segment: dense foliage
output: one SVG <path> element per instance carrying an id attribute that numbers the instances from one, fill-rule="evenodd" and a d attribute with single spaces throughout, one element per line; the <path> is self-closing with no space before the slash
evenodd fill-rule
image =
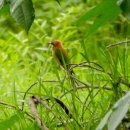
<path id="1" fill-rule="evenodd" d="M 3 130 L 8 128 L 25 130 L 32 129 L 42 129 L 34 118 L 35 113 L 32 109 L 36 108 L 32 104 L 37 106 L 36 109 L 38 113 L 38 116 L 45 126 L 51 130 L 56 129 L 62 129 L 77 130 L 81 129 L 86 130 L 95 130 L 98 126 L 100 122 L 107 113 L 109 111 L 108 115 L 112 117 L 110 121 L 107 117 L 106 119 L 106 123 L 101 123 L 102 126 L 111 130 L 113 128 L 118 126 L 119 129 L 125 129 L 126 125 L 123 119 L 124 119 L 127 112 L 127 117 L 129 120 L 129 93 L 124 98 L 123 96 L 129 91 L 130 83 L 130 59 L 129 42 L 130 33 L 129 10 L 124 10 L 125 3 L 116 5 L 117 1 L 115 0 L 107 0 L 103 2 L 100 0 L 68 0 L 56 1 L 52 0 L 48 1 L 38 0 L 33 0 L 33 5 L 28 2 L 28 5 L 33 6 L 31 14 L 28 14 L 25 18 L 29 15 L 32 20 L 25 24 L 22 24 L 26 21 L 21 21 L 14 10 L 18 8 L 21 3 L 17 3 L 14 7 L 13 3 L 16 0 L 12 0 L 11 6 L 2 0 L 0 4 L 0 75 L 0 129 Z M 55 39 L 61 40 L 64 45 L 68 50 L 72 66 L 75 73 L 74 77 L 78 84 L 76 89 L 71 83 L 69 76 L 61 69 L 52 56 L 51 47 L 47 43 Z M 111 122 L 117 120 L 117 125 L 115 126 Z M 34 10 L 35 8 L 35 20 L 34 17 Z M 33 102 L 35 98 L 37 102 Z M 19 24 L 15 23 L 16 20 Z M 123 99 L 119 100 L 122 96 Z M 122 103 L 124 107 L 121 107 Z M 118 112 L 117 115 L 114 112 Z M 66 109 L 70 112 L 65 111 Z M 10 16 L 11 13 L 13 17 Z"/>

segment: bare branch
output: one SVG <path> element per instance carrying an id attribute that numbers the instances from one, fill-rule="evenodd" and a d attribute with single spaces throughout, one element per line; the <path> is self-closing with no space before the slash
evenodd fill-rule
<path id="1" fill-rule="evenodd" d="M 130 83 L 129 83 L 126 81 L 122 79 L 121 78 L 119 82 L 129 87 L 130 89 Z"/>
<path id="2" fill-rule="evenodd" d="M 111 48 L 111 47 L 119 45 L 124 44 L 130 43 L 130 40 L 126 41 L 124 41 L 113 44 L 108 45 L 107 48 Z"/>
<path id="3" fill-rule="evenodd" d="M 88 68 L 92 68 L 92 69 L 98 70 L 98 71 L 105 72 L 103 67 L 97 63 L 94 62 L 82 62 L 78 64 L 70 64 L 71 66 L 70 70 L 73 70 L 73 68 L 76 68 L 76 67 L 88 67 Z M 90 65 L 90 64 L 93 64 L 96 65 L 97 67 Z M 98 67 L 98 68 L 97 67 Z"/>
<path id="4" fill-rule="evenodd" d="M 34 119 L 33 116 L 28 113 L 29 112 L 24 111 L 18 107 L 14 106 L 14 105 L 3 102 L 0 102 L 1 105 L 5 105 L 6 106 L 14 109 L 20 111 L 24 113 L 33 119 Z"/>
<path id="5" fill-rule="evenodd" d="M 36 82 L 32 84 L 26 91 L 23 97 L 22 107 L 22 111 L 24 108 L 24 101 L 26 97 L 26 96 L 30 89 L 38 83 L 39 82 Z"/>
<path id="6" fill-rule="evenodd" d="M 66 92 L 61 95 L 60 98 L 62 98 L 67 94 L 71 92 L 72 92 L 82 89 L 90 88 L 92 86 L 89 84 L 87 84 L 83 86 L 79 86 L 75 88 L 73 88 Z M 94 89 L 101 89 L 110 90 L 111 92 L 112 88 L 105 86 L 102 87 L 94 86 L 93 85 Z M 123 90 L 122 92 L 125 94 L 127 92 Z"/>

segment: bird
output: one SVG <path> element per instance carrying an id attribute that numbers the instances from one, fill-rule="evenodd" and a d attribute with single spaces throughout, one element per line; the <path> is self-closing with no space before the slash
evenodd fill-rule
<path id="1" fill-rule="evenodd" d="M 52 54 L 56 60 L 59 65 L 65 70 L 69 71 L 70 67 L 70 61 L 67 49 L 65 48 L 60 40 L 54 40 L 48 43 L 52 45 L 53 45 L 52 50 Z"/>
<path id="2" fill-rule="evenodd" d="M 70 60 L 68 52 L 66 48 L 65 48 L 60 40 L 54 40 L 48 43 L 51 44 L 53 46 L 52 49 L 52 54 L 56 60 L 59 65 L 67 72 L 70 78 L 72 85 L 76 86 L 75 85 L 75 82 L 78 86 L 77 81 L 76 83 L 73 77 L 74 73 L 75 74 L 73 70 L 71 68 L 70 64 Z"/>

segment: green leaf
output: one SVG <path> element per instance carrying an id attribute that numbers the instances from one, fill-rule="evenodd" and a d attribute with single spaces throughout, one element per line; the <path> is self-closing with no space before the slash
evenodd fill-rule
<path id="1" fill-rule="evenodd" d="M 0 123 L 0 130 L 6 130 L 11 127 L 17 122 L 21 119 L 22 118 L 20 118 L 22 113 L 18 113 L 16 114 L 15 114 L 9 118 L 1 122 Z"/>
<path id="2" fill-rule="evenodd" d="M 55 0 L 57 1 L 59 5 L 61 5 L 59 0 Z"/>
<path id="3" fill-rule="evenodd" d="M 4 2 L 4 4 L 5 5 L 1 6 L 0 10 L 0 14 L 3 14 L 3 16 L 7 14 L 9 14 L 10 10 L 9 9 L 9 4 Z"/>
<path id="4" fill-rule="evenodd" d="M 92 24 L 88 30 L 88 32 L 84 35 L 87 36 L 90 34 L 91 34 L 97 30 L 100 26 L 104 25 L 107 21 L 111 20 L 111 21 L 115 19 L 120 12 L 120 8 L 117 5 L 117 0 L 106 0 L 104 1 L 99 4 L 93 9 L 89 11 L 84 15 L 79 18 L 77 22 L 79 25 L 82 22 L 84 22 L 89 19 L 93 17 L 96 17 L 96 19 L 93 24 Z"/>
<path id="5" fill-rule="evenodd" d="M 129 20 L 130 18 L 130 0 L 122 0 L 118 1 L 121 9 L 123 12 L 128 18 Z"/>
<path id="6" fill-rule="evenodd" d="M 33 5 L 31 0 L 13 0 L 11 1 L 10 10 L 11 14 L 17 23 L 21 25 L 25 28 L 25 29 L 27 33 L 30 28 L 35 17 Z"/>
<path id="7" fill-rule="evenodd" d="M 1 0 L 0 3 L 0 8 L 1 10 L 4 5 L 5 1 L 5 0 Z"/>
<path id="8" fill-rule="evenodd" d="M 35 120 L 34 122 L 33 122 L 26 128 L 23 129 L 25 130 L 39 130 L 39 128 Z"/>

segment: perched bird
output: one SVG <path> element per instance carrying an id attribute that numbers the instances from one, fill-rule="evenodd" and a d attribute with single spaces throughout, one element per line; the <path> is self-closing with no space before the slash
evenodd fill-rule
<path id="1" fill-rule="evenodd" d="M 54 41 L 48 43 L 53 45 L 52 49 L 52 53 L 54 57 L 58 63 L 61 67 L 68 71 L 70 68 L 69 62 L 70 64 L 70 62 L 67 50 L 65 49 L 62 43 L 58 40 L 54 40 Z"/>
<path id="2" fill-rule="evenodd" d="M 71 68 L 70 70 L 70 61 L 69 56 L 67 51 L 64 47 L 62 43 L 58 40 L 54 40 L 54 41 L 48 43 L 53 45 L 52 49 L 52 53 L 54 56 L 54 57 L 62 68 L 67 72 L 70 78 L 72 85 L 76 86 L 75 85 L 75 83 L 78 85 L 73 78 L 74 72 Z"/>

